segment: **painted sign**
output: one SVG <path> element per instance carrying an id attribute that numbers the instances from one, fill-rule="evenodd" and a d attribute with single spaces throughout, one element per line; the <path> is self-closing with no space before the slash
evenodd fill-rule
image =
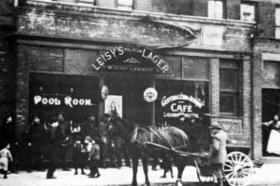
<path id="1" fill-rule="evenodd" d="M 119 95 L 109 95 L 105 101 L 105 109 L 104 113 L 109 113 L 111 115 L 116 115 L 122 117 L 123 117 L 123 97 Z"/>
<path id="2" fill-rule="evenodd" d="M 153 51 L 147 48 L 140 46 L 123 45 L 121 46 L 117 46 L 113 48 L 106 50 L 93 61 L 92 66 L 96 71 L 111 72 L 122 72 L 135 73 L 155 75 L 158 74 L 164 75 L 173 76 L 172 70 L 166 61 L 159 55 Z"/>
<path id="3" fill-rule="evenodd" d="M 199 115 L 203 106 L 203 104 L 200 100 L 193 97 L 194 96 L 183 95 L 185 94 L 181 94 L 177 95 L 173 95 L 168 97 L 164 96 L 161 102 L 161 106 L 165 109 L 163 109 L 163 117 L 166 118 L 178 118 L 179 116 L 183 116 L 186 118 L 199 118 Z"/>
<path id="4" fill-rule="evenodd" d="M 78 98 L 74 98 L 70 96 L 66 96 L 62 98 L 60 97 L 51 96 L 47 96 L 35 95 L 33 99 L 33 103 L 36 105 L 47 105 L 58 106 L 63 105 L 68 106 L 72 108 L 78 106 L 93 106 L 92 101 L 91 99 Z"/>
<path id="5" fill-rule="evenodd" d="M 158 94 L 156 90 L 154 89 L 156 88 L 151 87 L 149 88 L 148 88 L 145 90 L 143 95 L 145 100 L 148 102 L 154 102 L 157 98 Z"/>

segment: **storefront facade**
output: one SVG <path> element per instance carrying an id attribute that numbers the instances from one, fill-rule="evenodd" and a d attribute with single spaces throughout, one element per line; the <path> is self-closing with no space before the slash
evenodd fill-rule
<path id="1" fill-rule="evenodd" d="M 280 97 L 279 74 L 280 68 L 279 64 L 280 60 L 280 51 L 278 47 L 280 43 L 278 39 L 271 39 L 259 38 L 254 40 L 254 68 L 253 79 L 254 79 L 253 86 L 254 92 L 253 90 L 254 104 L 253 110 L 254 116 L 255 130 L 253 131 L 254 135 L 254 147 L 255 153 L 259 157 L 272 157 L 276 156 L 267 152 L 267 145 L 269 137 L 270 132 L 269 128 L 261 124 L 272 120 L 275 115 L 279 115 L 280 108 L 279 105 Z"/>
<path id="2" fill-rule="evenodd" d="M 249 35 L 254 24 L 238 21 L 209 19 L 158 13 L 134 12 L 108 9 L 97 7 L 92 8 L 69 5 L 56 5 L 51 2 L 41 2 L 27 1 L 25 5 L 19 8 L 16 37 L 18 66 L 17 73 L 17 100 L 16 104 L 17 124 L 17 130 L 18 136 L 34 113 L 39 113 L 45 122 L 62 110 L 66 114 L 66 118 L 75 122 L 81 122 L 86 119 L 88 115 L 94 114 L 98 121 L 104 113 L 109 112 L 113 102 L 121 117 L 140 123 L 153 126 L 159 126 L 163 124 L 176 125 L 179 116 L 183 115 L 187 118 L 197 118 L 206 113 L 210 113 L 212 119 L 221 123 L 232 139 L 239 141 L 232 146 L 250 147 L 252 142 L 251 134 L 252 126 L 252 99 L 251 78 L 252 68 L 251 47 Z M 108 99 L 103 99 L 102 93 L 104 89 L 109 91 Z M 144 94 L 149 87 L 157 93 L 152 91 Z M 155 94 L 158 96 L 153 101 Z"/>

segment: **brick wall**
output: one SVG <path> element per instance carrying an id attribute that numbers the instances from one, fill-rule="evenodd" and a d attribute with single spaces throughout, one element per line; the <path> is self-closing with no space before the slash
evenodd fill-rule
<path id="1" fill-rule="evenodd" d="M 220 96 L 220 92 L 219 75 L 219 59 L 217 59 L 213 58 L 215 59 L 210 59 L 210 73 L 211 87 L 210 94 L 209 94 L 211 99 L 210 102 L 210 113 L 213 115 L 219 115 L 220 107 L 219 109 Z"/>
<path id="2" fill-rule="evenodd" d="M 242 80 L 243 84 L 242 90 L 243 89 L 242 93 L 243 103 L 243 137 L 245 138 L 243 138 L 245 145 L 250 145 L 251 143 L 251 116 L 252 118 L 251 111 L 252 96 L 251 91 L 251 59 L 249 58 L 243 60 L 243 69 L 242 67 L 243 72 L 243 76 Z"/>
<path id="3" fill-rule="evenodd" d="M 13 48 L 13 44 L 10 39 L 11 34 L 14 32 L 13 11 L 12 3 L 8 0 L 1 0 L 0 3 L 0 126 L 2 122 L 2 118 L 9 114 L 13 114 L 15 110 L 15 74 L 16 66 L 15 61 L 12 57 L 14 53 Z"/>
<path id="4" fill-rule="evenodd" d="M 27 57 L 28 55 L 27 46 L 21 45 L 19 45 L 17 49 L 18 66 L 17 75 L 17 87 L 16 100 L 16 104 L 17 124 L 16 133 L 19 139 L 20 140 L 23 129 L 26 125 L 27 124 L 28 108 L 28 93 L 29 89 L 28 78 L 28 62 Z"/>

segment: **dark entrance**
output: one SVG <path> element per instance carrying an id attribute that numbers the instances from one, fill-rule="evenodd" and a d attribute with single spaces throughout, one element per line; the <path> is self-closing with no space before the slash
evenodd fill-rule
<path id="1" fill-rule="evenodd" d="M 122 96 L 123 104 L 122 102 L 123 118 L 137 123 L 141 123 L 147 125 L 152 125 L 152 117 L 153 113 L 152 108 L 153 103 L 149 103 L 144 100 L 143 94 L 146 89 L 151 86 L 152 82 L 152 78 L 141 77 L 123 76 L 111 76 L 109 77 L 105 77 L 105 84 L 108 86 L 110 95 L 117 95 Z"/>
<path id="2" fill-rule="evenodd" d="M 263 89 L 262 92 L 262 122 L 266 122 L 272 120 L 274 115 L 279 114 L 280 93 L 280 90 L 278 89 Z M 266 156 L 271 156 L 266 150 L 268 140 L 270 132 L 270 131 L 269 127 L 265 126 L 262 126 L 262 130 L 263 140 L 262 139 L 263 147 L 263 155 Z"/>

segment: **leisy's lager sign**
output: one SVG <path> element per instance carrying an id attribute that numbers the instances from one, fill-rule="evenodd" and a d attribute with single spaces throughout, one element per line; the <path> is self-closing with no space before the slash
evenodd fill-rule
<path id="1" fill-rule="evenodd" d="M 122 46 L 117 46 L 110 49 L 106 50 L 101 54 L 93 61 L 92 66 L 96 71 L 111 72 L 122 72 L 135 73 L 155 75 L 157 74 L 173 76 L 173 72 L 167 62 L 159 55 L 155 52 L 147 48 L 141 46 L 121 45 Z"/>
<path id="2" fill-rule="evenodd" d="M 186 118 L 199 118 L 199 114 L 201 113 L 201 108 L 202 110 L 203 104 L 200 100 L 193 97 L 194 96 L 183 95 L 185 94 L 181 94 L 177 95 L 173 95 L 168 97 L 164 96 L 161 102 L 161 106 L 163 107 L 163 117 L 166 118 L 178 118 L 179 116 L 183 116 Z"/>

